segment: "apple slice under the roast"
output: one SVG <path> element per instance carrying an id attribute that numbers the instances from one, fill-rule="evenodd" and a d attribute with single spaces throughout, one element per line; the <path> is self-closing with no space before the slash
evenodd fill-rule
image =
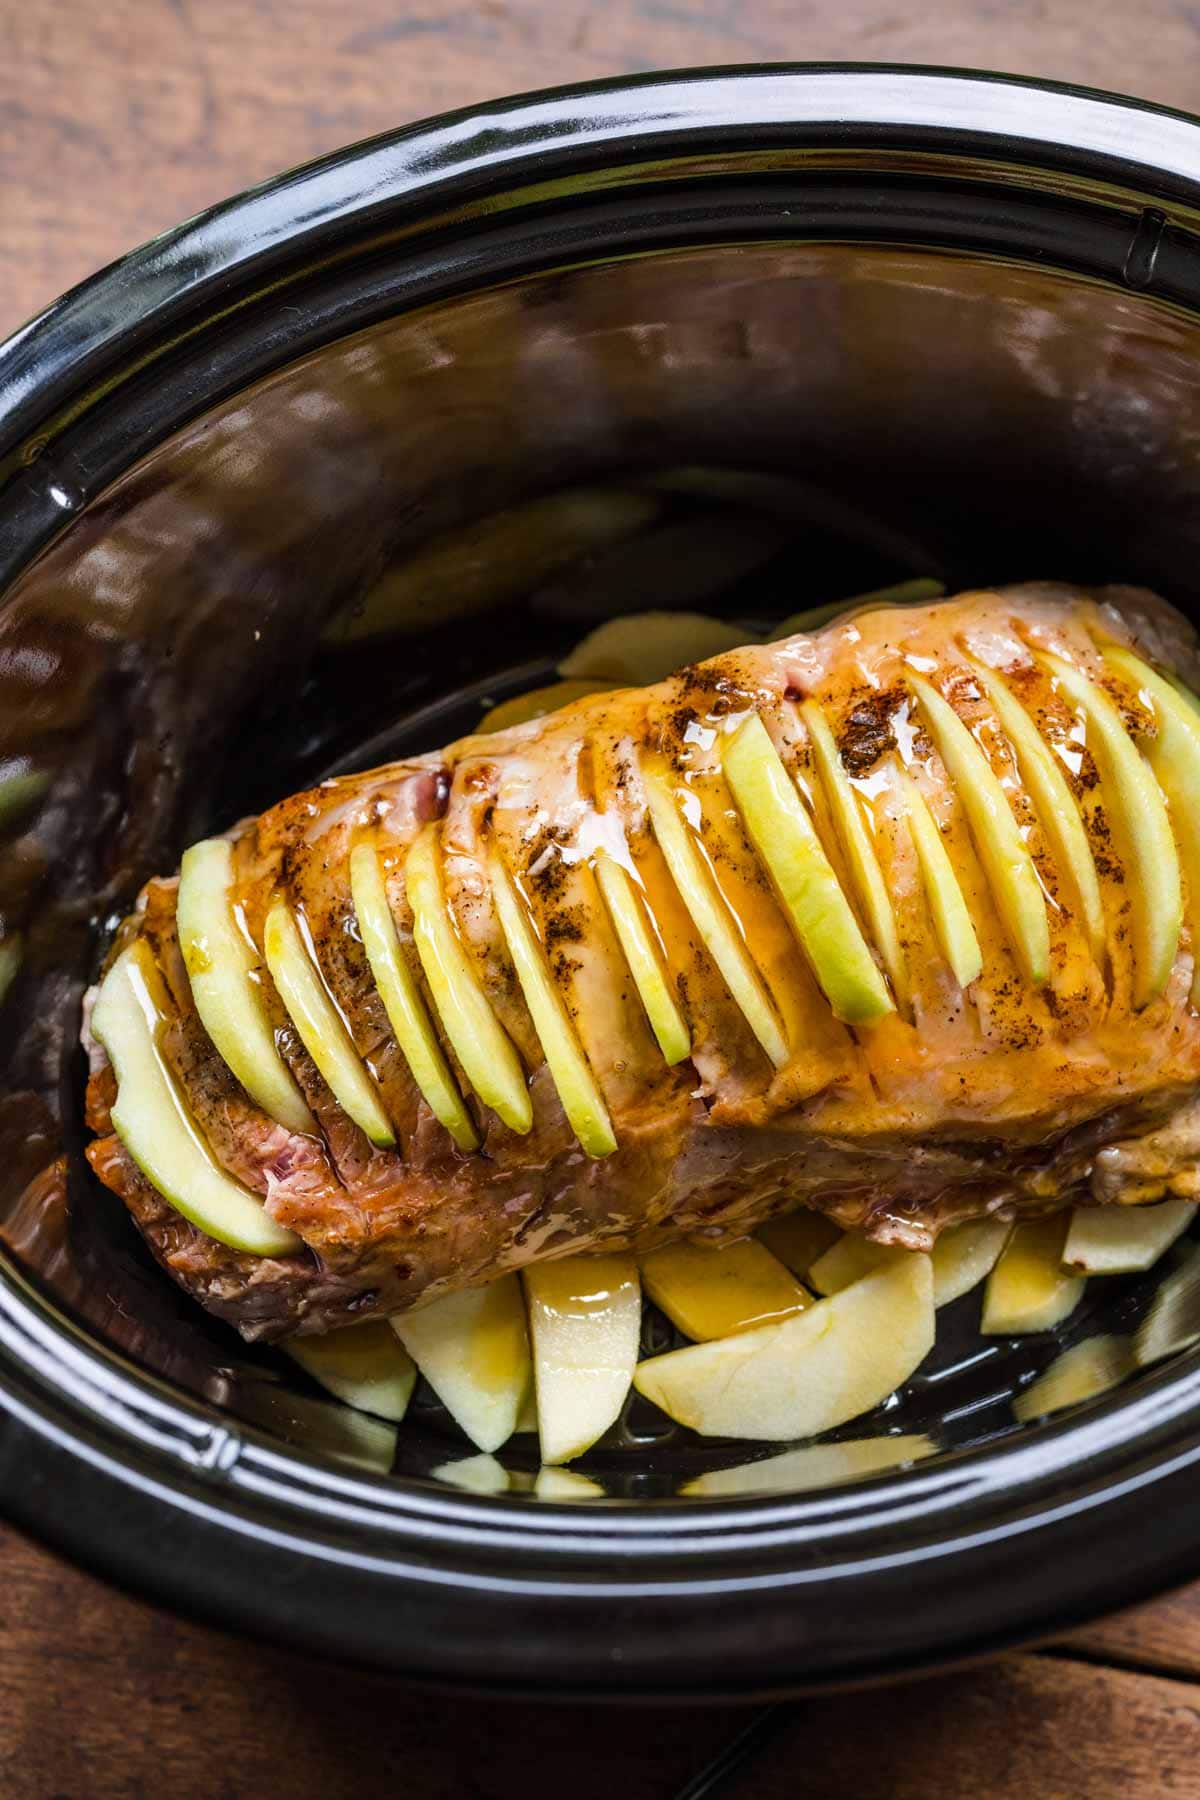
<path id="1" fill-rule="evenodd" d="M 708 615 L 692 612 L 655 611 L 612 617 L 595 628 L 560 662 L 559 673 L 565 677 L 589 679 L 610 686 L 650 686 L 684 666 L 745 645 L 749 637 L 744 629 Z"/>
<path id="2" fill-rule="evenodd" d="M 147 945 L 140 939 L 120 954 L 105 976 L 92 1014 L 92 1029 L 110 1057 L 119 1090 L 111 1113 L 113 1128 L 129 1155 L 153 1187 L 199 1230 L 237 1250 L 265 1256 L 287 1256 L 303 1248 L 300 1238 L 271 1219 L 259 1198 L 219 1167 L 203 1138 L 161 1056 L 158 1039 L 167 1017 L 164 987 Z"/>
<path id="3" fill-rule="evenodd" d="M 649 912 L 629 871 L 605 850 L 599 849 L 593 863 L 595 875 L 648 1020 L 666 1062 L 672 1066 L 686 1059 L 691 1050 L 690 1032 L 676 1000 Z"/>
<path id="4" fill-rule="evenodd" d="M 543 1460 L 550 1465 L 569 1461 L 582 1454 L 618 1419 L 637 1365 L 641 1318 L 641 1293 L 635 1260 L 627 1255 L 581 1255 L 529 1266 L 523 1272 L 533 1346 L 540 1446 Z"/>
<path id="5" fill-rule="evenodd" d="M 410 847 L 405 866 L 406 893 L 413 916 L 413 938 L 428 986 L 443 1026 L 468 1082 L 484 1104 L 490 1107 L 510 1129 L 525 1135 L 532 1128 L 532 1104 L 519 1057 L 485 994 L 461 942 L 445 896 L 437 849 L 436 824 L 426 825 Z"/>
<path id="6" fill-rule="evenodd" d="M 918 701 L 936 747 L 968 820 L 973 840 L 1006 933 L 1024 979 L 1037 988 L 1045 984 L 1049 976 L 1050 939 L 1045 900 L 1035 866 L 1004 791 L 985 754 L 955 710 L 929 682 L 910 671 L 907 680 Z"/>
<path id="7" fill-rule="evenodd" d="M 423 997 L 403 955 L 387 895 L 383 871 L 375 844 L 363 841 L 354 847 L 350 859 L 351 892 L 364 949 L 393 1032 L 419 1089 L 435 1115 L 464 1152 L 478 1149 L 479 1138 L 434 1031 Z"/>
<path id="8" fill-rule="evenodd" d="M 416 1379 L 416 1367 L 384 1319 L 349 1326 L 329 1334 L 295 1337 L 281 1346 L 301 1368 L 343 1404 L 398 1424 L 404 1418 Z"/>
<path id="9" fill-rule="evenodd" d="M 515 883 L 498 850 L 489 856 L 488 871 L 501 928 L 550 1073 L 569 1123 L 586 1154 L 598 1158 L 613 1154 L 618 1144 L 601 1090 L 582 1048 L 546 960 L 542 946 Z"/>
<path id="10" fill-rule="evenodd" d="M 723 770 L 758 857 L 768 871 L 787 916 L 836 1017 L 851 1024 L 864 1024 L 895 1010 L 893 1001 L 796 787 L 758 714 L 752 714 L 738 727 L 724 748 Z"/>
<path id="11" fill-rule="evenodd" d="M 1012 1408 L 1015 1417 L 1023 1423 L 1047 1416 L 1068 1406 L 1079 1404 L 1110 1391 L 1136 1368 L 1132 1339 L 1128 1336 L 1107 1334 L 1085 1340 L 1062 1352 L 1036 1381 L 1013 1399 Z"/>
<path id="12" fill-rule="evenodd" d="M 801 1209 L 768 1221 L 758 1229 L 757 1237 L 792 1273 L 804 1279 L 813 1265 L 843 1234 L 836 1223 L 824 1215 L 807 1209 Z"/>
<path id="13" fill-rule="evenodd" d="M 1062 1213 L 1023 1221 L 1013 1227 L 1009 1240 L 989 1277 L 984 1300 L 980 1330 L 985 1335 L 1013 1335 L 1045 1331 L 1062 1322 L 1081 1300 L 1086 1284 L 1085 1279 L 1061 1266 L 1070 1217 Z"/>
<path id="14" fill-rule="evenodd" d="M 982 972 L 982 955 L 974 925 L 951 859 L 923 794 L 904 767 L 896 764 L 901 795 L 926 898 L 939 946 L 956 980 L 964 990 Z"/>
<path id="15" fill-rule="evenodd" d="M 683 1485 L 681 1495 L 698 1498 L 727 1498 L 776 1490 L 800 1492 L 827 1488 L 908 1464 L 936 1452 L 937 1444 L 925 1434 L 880 1435 L 813 1445 L 730 1467 L 705 1472 Z"/>
<path id="16" fill-rule="evenodd" d="M 1109 1205 L 1076 1209 L 1072 1215 L 1063 1255 L 1064 1267 L 1081 1273 L 1105 1275 L 1138 1272 L 1151 1268 L 1178 1237 L 1195 1221 L 1197 1204 L 1183 1199 L 1140 1206 Z"/>
<path id="17" fill-rule="evenodd" d="M 232 853 L 228 839 L 216 838 L 194 844 L 183 855 L 177 898 L 177 923 L 180 947 L 199 1017 L 220 1056 L 254 1101 L 290 1132 L 313 1134 L 318 1129 L 293 1077 L 276 1046 L 273 1028 L 263 1002 L 259 957 L 231 905 Z"/>
<path id="18" fill-rule="evenodd" d="M 939 1234 L 931 1254 L 935 1307 L 945 1306 L 971 1290 L 989 1274 L 1002 1252 L 1011 1231 L 1010 1223 L 984 1218 L 945 1229 Z M 831 1295 L 895 1259 L 915 1254 L 902 1247 L 881 1244 L 849 1231 L 813 1264 L 809 1271 L 809 1282 L 821 1295 Z"/>
<path id="19" fill-rule="evenodd" d="M 658 769 L 648 765 L 643 770 L 655 837 L 673 880 L 700 935 L 729 990 L 767 1056 L 777 1068 L 788 1061 L 788 1046 L 763 980 L 694 841 L 690 827 L 682 817 L 669 779 Z"/>
<path id="20" fill-rule="evenodd" d="M 530 1386 L 531 1364 L 525 1308 L 519 1277 L 508 1273 L 485 1286 L 449 1294 L 414 1312 L 393 1316 L 390 1327 L 459 1426 L 480 1451 L 491 1452 L 505 1443 L 515 1430 Z"/>
<path id="21" fill-rule="evenodd" d="M 553 714 L 576 700 L 604 690 L 611 684 L 602 681 L 584 680 L 563 680 L 518 694 L 485 711 L 475 729 L 478 734 L 494 733 Z"/>
<path id="22" fill-rule="evenodd" d="M 812 1304 L 812 1296 L 763 1244 L 749 1237 L 723 1246 L 690 1241 L 667 1245 L 644 1256 L 639 1264 L 644 1292 L 686 1336 L 695 1341 L 708 1341 L 777 1322 Z"/>
<path id="23" fill-rule="evenodd" d="M 907 1008 L 909 999 L 908 973 L 891 898 L 859 797 L 842 761 L 832 731 L 820 706 L 812 700 L 802 703 L 800 711 L 809 733 L 815 761 L 862 912 L 901 1008 Z"/>
<path id="24" fill-rule="evenodd" d="M 1193 964 L 1192 1004 L 1200 1004 L 1200 715 L 1196 701 L 1124 649 L 1105 646 L 1104 655 L 1107 663 L 1140 691 L 1149 704 L 1159 730 L 1143 744 L 1144 753 L 1169 804 L 1170 816 L 1188 888 L 1188 916 Z"/>
<path id="25" fill-rule="evenodd" d="M 282 1002 L 311 1058 L 343 1110 L 379 1148 L 395 1145 L 395 1134 L 375 1082 L 358 1053 L 342 1016 L 331 999 L 297 918 L 285 901 L 273 904 L 264 923 L 264 957 Z"/>
<path id="26" fill-rule="evenodd" d="M 639 1364 L 635 1387 L 675 1420 L 707 1436 L 784 1440 L 812 1435 L 836 1427 L 876 1407 L 910 1377 L 933 1346 L 935 1331 L 932 1268 L 928 1256 L 909 1253 L 782 1323 L 668 1353 Z"/>
<path id="27" fill-rule="evenodd" d="M 1125 889 L 1130 905 L 1134 963 L 1132 1003 L 1139 1008 L 1162 993 L 1171 972 L 1182 931 L 1183 896 L 1179 858 L 1163 795 L 1152 769 L 1131 738 L 1116 706 L 1107 694 L 1078 669 L 1056 654 L 1038 651 L 1037 660 L 1054 677 L 1062 694 L 1084 715 L 1088 746 L 1097 764 L 1110 826 L 1115 831 L 1126 874 Z"/>
<path id="28" fill-rule="evenodd" d="M 1024 787 L 1031 800 L 1048 843 L 1060 868 L 1067 872 L 1078 899 L 1082 926 L 1093 957 L 1102 967 L 1107 959 L 1106 928 L 1098 876 L 1083 819 L 1061 765 L 1026 711 L 998 673 L 973 658 L 967 658 L 999 720 L 1013 750 Z"/>

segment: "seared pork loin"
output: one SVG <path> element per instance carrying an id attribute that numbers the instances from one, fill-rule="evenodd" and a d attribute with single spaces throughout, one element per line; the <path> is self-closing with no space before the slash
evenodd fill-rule
<path id="1" fill-rule="evenodd" d="M 1194 985 L 1199 821 L 1186 805 L 1200 766 L 1196 640 L 1178 614 L 1145 592 L 1030 585 L 927 605 L 846 614 L 820 631 L 722 654 L 651 687 L 591 695 L 547 717 L 298 794 L 185 859 L 182 878 L 150 880 L 114 943 L 88 1041 L 92 1168 L 124 1200 L 161 1264 L 202 1304 L 252 1338 L 272 1339 L 398 1312 L 536 1260 L 585 1250 L 648 1249 L 685 1236 L 734 1239 L 777 1214 L 808 1206 L 882 1241 L 926 1249 L 944 1226 L 977 1216 L 1200 1195 L 1200 1022 Z M 176 1173 L 162 1109 L 189 1138 Z"/>

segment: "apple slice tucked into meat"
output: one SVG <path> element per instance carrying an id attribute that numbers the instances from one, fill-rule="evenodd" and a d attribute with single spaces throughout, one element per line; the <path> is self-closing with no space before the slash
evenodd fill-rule
<path id="1" fill-rule="evenodd" d="M 411 845 L 405 867 L 406 892 L 413 915 L 414 943 L 441 1022 L 469 1083 L 482 1101 L 493 1110 L 510 1129 L 525 1135 L 532 1127 L 532 1102 L 518 1055 L 486 997 L 464 949 L 446 901 L 437 849 L 436 824 L 427 825 Z"/>
<path id="2" fill-rule="evenodd" d="M 804 1278 L 814 1263 L 842 1235 L 838 1226 L 825 1215 L 805 1209 L 770 1220 L 759 1229 L 757 1237 L 795 1275 Z"/>
<path id="3" fill-rule="evenodd" d="M 282 1346 L 300 1367 L 344 1404 L 393 1422 L 404 1419 L 416 1378 L 416 1367 L 386 1322 L 381 1320 L 352 1325 L 327 1335 L 296 1337 Z"/>
<path id="4" fill-rule="evenodd" d="M 976 932 L 950 856 L 924 797 L 906 770 L 897 765 L 902 797 L 927 903 L 940 949 L 961 988 L 965 988 L 982 973 L 982 957 Z"/>
<path id="5" fill-rule="evenodd" d="M 525 1309 L 519 1277 L 510 1273 L 483 1287 L 446 1295 L 415 1312 L 393 1316 L 390 1327 L 459 1426 L 480 1451 L 491 1452 L 503 1445 L 514 1432 L 530 1384 L 531 1364 Z"/>
<path id="6" fill-rule="evenodd" d="M 1049 1330 L 1067 1318 L 1083 1296 L 1086 1280 L 1061 1266 L 1069 1220 L 1065 1213 L 1018 1223 L 988 1280 L 980 1328 L 984 1335 L 1016 1335 Z"/>
<path id="7" fill-rule="evenodd" d="M 277 991 L 308 1053 L 344 1111 L 378 1147 L 394 1146 L 395 1134 L 375 1082 L 359 1056 L 342 1017 L 330 997 L 299 922 L 285 902 L 275 903 L 264 924 L 264 955 Z"/>
<path id="8" fill-rule="evenodd" d="M 1188 917 L 1194 967 L 1192 991 L 1193 1005 L 1200 1004 L 1200 717 L 1194 697 L 1186 695 L 1129 652 L 1118 648 L 1105 648 L 1106 662 L 1142 692 L 1153 710 L 1158 733 L 1143 744 L 1145 755 L 1170 806 L 1171 820 L 1188 888 Z"/>
<path id="9" fill-rule="evenodd" d="M 587 1155 L 598 1158 L 614 1153 L 617 1143 L 601 1090 L 577 1037 L 516 884 L 498 853 L 493 852 L 489 862 L 489 874 L 500 924 L 534 1027 L 569 1124 Z"/>
<path id="10" fill-rule="evenodd" d="M 672 878 L 697 929 L 730 992 L 771 1062 L 781 1068 L 788 1059 L 788 1048 L 773 1005 L 760 974 L 693 839 L 690 828 L 681 815 L 669 780 L 659 768 L 645 767 L 644 773 L 655 837 Z"/>
<path id="11" fill-rule="evenodd" d="M 857 792 L 843 763 L 825 714 L 815 701 L 805 701 L 800 709 L 808 730 L 816 764 L 862 913 L 901 1007 L 908 1006 L 909 982 L 893 905 Z"/>
<path id="12" fill-rule="evenodd" d="M 1008 1223 L 987 1219 L 948 1228 L 939 1234 L 932 1253 L 935 1308 L 958 1299 L 985 1278 L 997 1262 L 1012 1228 Z M 848 1232 L 809 1268 L 809 1281 L 819 1294 L 832 1295 L 880 1267 L 914 1253 L 902 1247 L 881 1244 Z"/>
<path id="13" fill-rule="evenodd" d="M 478 1136 L 433 1029 L 422 995 L 403 955 L 388 900 L 383 872 L 375 845 L 365 841 L 354 848 L 350 858 L 351 891 L 363 947 L 396 1040 L 427 1103 L 463 1151 L 474 1151 L 478 1146 Z"/>
<path id="14" fill-rule="evenodd" d="M 969 662 L 998 718 L 1016 756 L 1019 772 L 1052 852 L 1073 885 L 1079 902 L 1081 922 L 1093 957 L 1103 966 L 1106 959 L 1106 929 L 1098 876 L 1083 820 L 1064 772 L 1023 706 L 996 672 L 970 657 Z"/>
<path id="15" fill-rule="evenodd" d="M 1074 1210 L 1063 1255 L 1064 1267 L 1084 1274 L 1105 1275 L 1138 1272 L 1152 1267 L 1176 1239 L 1193 1223 L 1198 1209 L 1195 1203 L 1179 1200 L 1138 1207 L 1109 1205 Z"/>
<path id="16" fill-rule="evenodd" d="M 1125 888 L 1131 909 L 1134 962 L 1133 1005 L 1141 1007 L 1163 991 L 1175 959 L 1182 927 L 1182 887 L 1178 854 L 1161 789 L 1151 768 L 1135 746 L 1112 699 L 1078 669 L 1057 655 L 1038 651 L 1038 660 L 1055 679 L 1063 695 L 1083 714 L 1087 729 L 1087 743 L 1096 761 L 1109 818 L 1126 868 Z"/>
<path id="17" fill-rule="evenodd" d="M 724 772 L 755 849 L 768 872 L 811 967 L 836 1016 L 850 1023 L 866 1023 L 894 1010 L 893 1001 L 802 800 L 761 719 L 755 713 L 739 726 L 724 750 Z"/>
<path id="18" fill-rule="evenodd" d="M 1033 986 L 1042 987 L 1049 977 L 1049 928 L 1044 897 L 1036 869 L 1004 791 L 985 754 L 955 710 L 931 684 L 913 673 L 907 677 L 966 817 L 1001 920 L 1023 977 Z"/>
<path id="19" fill-rule="evenodd" d="M 641 1363 L 635 1375 L 636 1388 L 672 1418 L 706 1436 L 784 1440 L 812 1435 L 842 1424 L 874 1408 L 910 1377 L 932 1347 L 935 1334 L 932 1269 L 929 1257 L 909 1253 L 785 1322 L 717 1341 L 694 1345 Z"/>
<path id="20" fill-rule="evenodd" d="M 687 1337 L 700 1342 L 715 1339 L 780 1321 L 812 1304 L 812 1296 L 764 1245 L 749 1238 L 722 1247 L 688 1241 L 666 1246 L 641 1258 L 641 1279 L 646 1294 Z"/>
<path id="21" fill-rule="evenodd" d="M 1012 1408 L 1015 1417 L 1023 1423 L 1046 1416 L 1069 1406 L 1079 1404 L 1111 1390 L 1136 1367 L 1131 1339 L 1127 1336 L 1105 1335 L 1085 1340 L 1063 1352 L 1032 1385 L 1014 1398 Z"/>
<path id="22" fill-rule="evenodd" d="M 177 901 L 179 943 L 199 1016 L 218 1053 L 254 1101 L 281 1124 L 294 1133 L 314 1133 L 317 1127 L 296 1083 L 279 1053 L 262 997 L 260 960 L 246 932 L 240 926 L 231 904 L 232 852 L 228 840 L 216 837 L 190 846 L 182 858 Z"/>
<path id="23" fill-rule="evenodd" d="M 925 1434 L 881 1435 L 814 1445 L 703 1474 L 686 1483 L 680 1492 L 692 1498 L 725 1498 L 775 1490 L 798 1492 L 829 1488 L 908 1464 L 934 1453 L 938 1446 Z"/>
<path id="24" fill-rule="evenodd" d="M 180 1094 L 159 1050 L 158 1037 L 166 1022 L 166 998 L 162 981 L 145 942 L 140 939 L 120 954 L 104 978 L 92 1015 L 92 1030 L 108 1054 L 117 1078 L 118 1096 L 111 1110 L 113 1129 L 136 1165 L 155 1189 L 202 1232 L 238 1250 L 264 1256 L 285 1256 L 303 1249 L 300 1238 L 271 1219 L 258 1198 L 218 1166 Z"/>
<path id="25" fill-rule="evenodd" d="M 641 1293 L 635 1260 L 627 1255 L 576 1256 L 529 1267 L 523 1271 L 534 1354 L 540 1448 L 546 1464 L 565 1463 L 582 1454 L 608 1430 L 620 1414 L 636 1368 L 641 1322 Z"/>
<path id="26" fill-rule="evenodd" d="M 673 1066 L 691 1054 L 690 1032 L 678 1005 L 646 909 L 627 870 L 603 848 L 596 853 L 594 873 L 653 1033 L 667 1063 Z"/>

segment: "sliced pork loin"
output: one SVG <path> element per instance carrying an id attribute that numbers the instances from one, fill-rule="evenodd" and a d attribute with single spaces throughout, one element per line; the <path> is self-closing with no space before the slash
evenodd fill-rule
<path id="1" fill-rule="evenodd" d="M 848 615 L 816 633 L 724 654 L 649 688 L 596 695 L 546 718 L 299 794 L 233 831 L 233 900 L 259 949 L 269 908 L 287 900 L 393 1126 L 394 1145 L 373 1144 L 336 1101 L 262 966 L 257 977 L 279 1048 L 313 1116 L 311 1132 L 291 1131 L 259 1108 L 219 1055 L 198 1014 L 175 922 L 176 880 L 151 880 L 113 950 L 141 941 L 161 974 L 168 1018 L 159 1049 L 215 1160 L 303 1242 L 296 1254 L 262 1258 L 228 1248 L 186 1221 L 150 1186 L 111 1127 L 113 1071 L 90 1033 L 89 1156 L 100 1179 L 122 1196 L 158 1259 L 194 1298 L 252 1338 L 276 1338 L 403 1310 L 541 1258 L 594 1249 L 646 1249 L 681 1236 L 738 1237 L 776 1213 L 809 1206 L 881 1240 L 926 1248 L 944 1225 L 979 1216 L 1197 1192 L 1200 1020 L 1194 1002 L 1190 893 L 1166 975 L 1146 997 L 1135 857 L 1122 836 L 1084 719 L 1038 652 L 1061 656 L 1109 696 L 1143 750 L 1155 740 L 1153 707 L 1100 656 L 1113 643 L 1195 684 L 1196 641 L 1176 613 L 1143 592 L 1040 585 Z M 886 1000 L 871 1016 L 837 1018 L 819 952 L 792 923 L 722 762 L 733 734 L 757 713 L 823 845 Z M 532 1128 L 521 1133 L 476 1096 L 415 946 L 405 869 L 414 842 L 431 827 L 457 943 L 517 1057 L 532 1105 Z M 364 839 L 378 846 L 401 949 L 478 1135 L 478 1149 L 458 1149 L 408 1067 L 376 984 L 351 896 L 349 854 Z M 979 837 L 980 825 L 918 698 L 923 681 L 948 701 L 1000 783 L 1045 902 L 1046 979 L 1030 974 Z M 561 1070 L 548 1064 L 496 897 L 496 856 L 509 871 L 567 1028 L 600 1094 L 616 1149 L 588 1155 L 560 1097 Z M 1008 737 L 973 672 L 975 661 L 999 672 L 1065 773 L 1087 836 L 1103 908 L 1103 947 Z M 671 793 L 717 910 L 746 953 L 785 1053 L 772 1057 L 671 862 L 649 802 L 655 772 Z M 595 869 L 601 852 L 625 867 L 691 1051 L 669 1066 Z M 915 784 L 939 832 L 978 942 L 980 972 L 963 987 L 954 976 L 907 810 Z M 814 757 L 810 701 L 819 702 L 870 837 L 896 926 L 892 950 L 880 942 L 828 780 Z"/>

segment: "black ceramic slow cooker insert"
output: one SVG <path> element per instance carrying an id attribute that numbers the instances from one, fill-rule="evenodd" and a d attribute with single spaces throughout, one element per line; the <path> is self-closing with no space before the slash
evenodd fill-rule
<path id="1" fill-rule="evenodd" d="M 1019 1424 L 1012 1401 L 1068 1341 L 1137 1321 L 1160 1276 L 1096 1284 L 1060 1339 L 979 1340 L 976 1295 L 945 1318 L 935 1356 L 904 1395 L 842 1436 L 931 1434 L 938 1453 L 856 1481 L 764 1471 L 770 1448 L 705 1443 L 636 1412 L 581 1465 L 602 1493 L 579 1502 L 536 1496 L 518 1439 L 503 1457 L 509 1491 L 477 1495 L 459 1486 L 469 1447 L 427 1401 L 397 1431 L 338 1408 L 275 1353 L 251 1351 L 175 1293 L 81 1158 L 79 1000 L 113 925 L 148 874 L 174 866 L 185 843 L 325 773 L 442 742 L 475 724 L 483 701 L 543 681 L 569 643 L 613 609 L 666 604 L 759 621 L 915 574 L 961 586 L 1033 577 L 1144 582 L 1194 612 L 1200 543 L 1200 123 L 1130 101 L 998 77 L 877 66 L 700 71 L 537 95 L 434 120 L 279 178 L 159 239 L 67 296 L 0 349 L 0 1501 L 8 1517 L 97 1570 L 207 1618 L 437 1682 L 551 1694 L 748 1695 L 894 1674 L 1064 1628 L 1199 1571 L 1200 1358 L 1189 1351 L 1044 1424 Z M 421 549 L 542 497 L 619 486 L 655 496 L 645 535 L 553 568 L 536 536 L 475 579 L 473 610 L 401 609 L 384 636 L 364 641 L 347 625 Z M 749 1464 L 722 1499 L 683 1493 L 698 1475 Z"/>

